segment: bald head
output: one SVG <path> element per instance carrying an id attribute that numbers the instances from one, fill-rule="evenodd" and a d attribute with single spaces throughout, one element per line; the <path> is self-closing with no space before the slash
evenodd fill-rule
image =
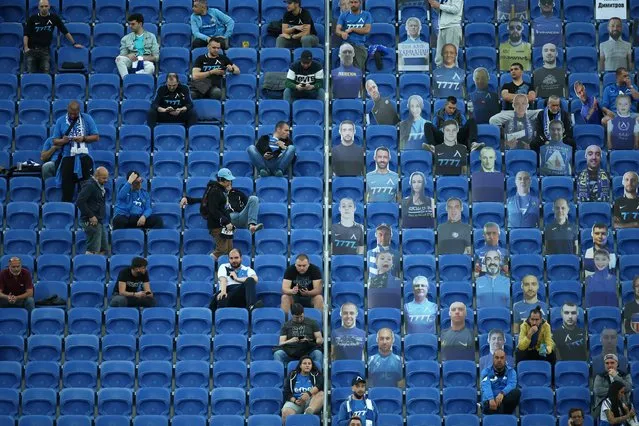
<path id="1" fill-rule="evenodd" d="M 94 177 L 98 182 L 100 185 L 104 185 L 108 179 L 109 177 L 109 173 L 108 171 L 105 167 L 101 166 L 97 168 L 96 169 L 94 173 Z"/>

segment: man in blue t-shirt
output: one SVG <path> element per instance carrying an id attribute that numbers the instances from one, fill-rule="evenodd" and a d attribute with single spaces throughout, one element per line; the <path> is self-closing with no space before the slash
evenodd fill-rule
<path id="1" fill-rule="evenodd" d="M 478 308 L 507 306 L 511 306 L 510 295 L 510 279 L 504 275 L 500 273 L 502 260 L 499 250 L 488 250 L 482 259 L 486 269 L 486 273 L 477 279 L 475 284 L 477 303 Z"/>
<path id="2" fill-rule="evenodd" d="M 608 120 L 614 117 L 617 110 L 616 103 L 617 96 L 622 94 L 630 96 L 631 100 L 631 111 L 636 114 L 637 108 L 636 103 L 639 99 L 639 92 L 636 86 L 632 84 L 628 70 L 624 66 L 617 69 L 615 74 L 616 78 L 615 82 L 606 86 L 603 90 L 603 96 L 601 106 L 603 111 L 606 116 L 602 119 L 602 124 L 606 125 Z"/>
<path id="3" fill-rule="evenodd" d="M 390 170 L 388 166 L 390 161 L 390 150 L 385 147 L 378 147 L 375 151 L 374 159 L 377 166 L 374 171 L 367 173 L 366 179 L 367 202 L 397 202 L 398 174 Z"/>
<path id="4" fill-rule="evenodd" d="M 562 20 L 557 16 L 555 16 L 554 11 L 555 0 L 539 0 L 538 4 L 540 9 L 541 15 L 533 19 L 532 25 L 533 43 L 533 47 L 540 47 L 547 43 L 551 43 L 557 46 L 563 46 Z"/>
<path id="5" fill-rule="evenodd" d="M 366 380 L 360 376 L 356 376 L 352 381 L 352 390 L 353 394 L 348 397 L 348 399 L 341 404 L 337 418 L 337 426 L 349 426 L 351 418 L 358 417 L 361 421 L 361 425 L 366 426 L 380 426 L 377 422 L 379 413 L 375 403 L 370 399 L 365 397 L 366 391 Z"/>
<path id="6" fill-rule="evenodd" d="M 364 330 L 357 328 L 356 320 L 358 315 L 358 308 L 354 303 L 348 302 L 340 306 L 341 327 L 334 329 L 331 336 L 331 358 L 333 361 L 338 360 L 362 360 L 367 339 L 367 335 Z"/>
<path id="7" fill-rule="evenodd" d="M 483 67 L 479 67 L 474 70 L 473 75 L 473 80 L 476 88 L 477 89 L 470 94 L 470 100 L 472 103 L 473 114 L 477 124 L 488 124 L 491 116 L 498 114 L 501 110 L 501 105 L 498 93 L 489 89 L 489 74 L 487 69 Z"/>
<path id="8" fill-rule="evenodd" d="M 209 39 L 214 38 L 218 40 L 225 50 L 228 48 L 229 40 L 233 32 L 235 23 L 233 19 L 219 10 L 213 7 L 209 8 L 207 4 L 207 0 L 194 0 L 192 8 L 193 12 L 190 17 L 190 23 L 193 39 L 192 48 L 207 47 Z"/>
<path id="9" fill-rule="evenodd" d="M 362 82 L 362 70 L 353 64 L 355 52 L 354 48 L 351 44 L 345 43 L 341 45 L 339 50 L 340 66 L 332 70 L 331 75 L 333 99 L 346 98 L 352 99 L 360 97 Z"/>
<path id="10" fill-rule="evenodd" d="M 456 65 L 457 59 L 457 49 L 454 44 L 445 44 L 442 49 L 442 65 L 433 70 L 433 94 L 435 98 L 445 98 L 452 96 L 459 98 L 465 97 L 463 91 L 465 79 L 465 71 Z"/>
<path id="11" fill-rule="evenodd" d="M 346 12 L 340 13 L 335 30 L 335 34 L 345 42 L 347 42 L 355 48 L 355 65 L 364 71 L 366 59 L 368 54 L 366 46 L 367 42 L 367 36 L 371 30 L 373 20 L 371 14 L 367 11 L 362 10 L 361 5 L 361 0 L 349 0 L 350 10 Z"/>
<path id="12" fill-rule="evenodd" d="M 412 282 L 414 300 L 404 305 L 404 317 L 406 324 L 406 333 L 428 333 L 435 334 L 438 308 L 437 304 L 428 300 L 429 283 L 427 278 L 423 276 L 416 276 Z"/>
<path id="13" fill-rule="evenodd" d="M 531 184 L 531 178 L 529 173 L 525 171 L 519 171 L 516 175 L 515 179 L 516 189 L 517 193 L 508 198 L 507 204 L 508 220 L 508 228 L 531 228 L 536 227 L 539 219 L 539 211 L 540 205 L 538 197 L 531 194 L 530 190 Z"/>
<path id="14" fill-rule="evenodd" d="M 368 371 L 371 387 L 404 387 L 403 368 L 401 358 L 392 352 L 394 340 L 394 332 L 389 328 L 382 328 L 377 333 L 377 339 L 378 353 L 369 357 L 368 364 Z"/>
<path id="15" fill-rule="evenodd" d="M 549 125 L 550 141 L 539 148 L 539 157 L 540 171 L 542 176 L 572 176 L 572 162 L 573 152 L 572 147 L 562 142 L 564 130 L 564 126 L 561 120 L 551 120 Z"/>

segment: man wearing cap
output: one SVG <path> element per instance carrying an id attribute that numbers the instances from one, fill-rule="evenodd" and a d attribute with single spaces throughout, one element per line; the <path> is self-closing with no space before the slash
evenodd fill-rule
<path id="1" fill-rule="evenodd" d="M 180 202 L 180 206 L 184 207 L 189 204 L 201 203 L 200 212 L 207 221 L 207 226 L 215 242 L 215 249 L 210 255 L 216 260 L 221 256 L 229 253 L 233 247 L 233 233 L 235 228 L 248 228 L 252 234 L 263 228 L 263 224 L 257 222 L 257 218 L 259 207 L 259 199 L 255 196 L 246 197 L 242 192 L 232 189 L 232 182 L 235 178 L 228 168 L 222 168 L 215 174 L 211 175 L 212 180 L 208 184 L 203 197 L 183 197 Z"/>
<path id="2" fill-rule="evenodd" d="M 626 397 L 630 401 L 632 401 L 631 390 L 632 392 L 632 379 L 630 374 L 624 371 L 619 370 L 618 356 L 613 353 L 609 353 L 603 356 L 605 371 L 595 376 L 593 387 L 594 398 L 593 409 L 593 414 L 594 418 L 599 418 L 602 403 L 608 396 L 608 392 L 611 382 L 618 381 L 622 383 L 626 389 Z"/>
<path id="3" fill-rule="evenodd" d="M 127 181 L 120 188 L 118 192 L 115 208 L 115 216 L 113 219 L 113 229 L 133 228 L 158 229 L 163 227 L 163 222 L 161 217 L 157 215 L 152 215 L 152 209 L 150 197 L 146 189 L 142 188 L 143 179 L 137 171 L 129 171 L 127 175 Z"/>
<path id="4" fill-rule="evenodd" d="M 323 100 L 325 92 L 323 88 L 324 76 L 324 72 L 320 63 L 313 60 L 312 53 L 308 50 L 304 50 L 301 54 L 300 60 L 292 64 L 287 73 L 283 99 L 292 102 L 297 99 L 316 99 Z"/>
<path id="5" fill-rule="evenodd" d="M 261 136 L 255 144 L 248 147 L 247 150 L 249 158 L 258 171 L 260 177 L 267 177 L 272 175 L 276 177 L 281 177 L 288 172 L 288 168 L 295 157 L 295 148 L 290 137 L 290 127 L 288 123 L 284 121 L 280 121 L 276 123 L 274 133 L 270 135 L 266 134 Z"/>
<path id="6" fill-rule="evenodd" d="M 282 32 L 276 40 L 276 47 L 292 49 L 300 47 L 314 47 L 318 45 L 319 41 L 312 16 L 308 10 L 302 9 L 300 0 L 286 0 L 287 5 L 286 10 L 282 19 Z"/>
<path id="7" fill-rule="evenodd" d="M 370 399 L 365 397 L 366 391 L 366 381 L 362 376 L 357 376 L 352 381 L 352 394 L 341 404 L 337 418 L 337 426 L 348 426 L 352 417 L 359 417 L 363 426 L 378 426 L 377 420 L 379 413 L 375 403 Z"/>

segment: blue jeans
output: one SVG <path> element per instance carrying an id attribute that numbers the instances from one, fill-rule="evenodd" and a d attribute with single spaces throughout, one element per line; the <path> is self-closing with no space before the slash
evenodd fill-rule
<path id="1" fill-rule="evenodd" d="M 95 226 L 88 225 L 88 221 L 82 225 L 82 229 L 83 228 L 86 234 L 86 251 L 96 254 L 106 253 L 108 249 L 108 243 L 107 239 L 108 231 L 106 226 L 100 223 Z"/>
<path id="2" fill-rule="evenodd" d="M 254 196 L 250 196 L 248 199 L 247 204 L 241 212 L 237 213 L 230 213 L 232 224 L 238 228 L 243 229 L 248 228 L 248 224 L 258 224 L 257 219 L 259 207 L 259 201 L 258 197 Z"/>
<path id="3" fill-rule="evenodd" d="M 292 145 L 288 146 L 285 151 L 281 153 L 278 157 L 267 161 L 254 145 L 247 147 L 248 154 L 251 161 L 258 171 L 263 169 L 267 170 L 274 175 L 276 170 L 281 170 L 284 174 L 295 157 L 295 147 Z"/>
<path id="4" fill-rule="evenodd" d="M 289 364 L 287 363 L 293 360 L 293 359 L 287 355 L 285 351 L 281 349 L 274 352 L 274 360 L 282 362 L 285 367 Z M 319 350 L 315 348 L 309 355 L 314 363 L 320 368 L 323 368 L 323 353 Z"/>
<path id="5" fill-rule="evenodd" d="M 324 89 L 321 88 L 317 90 L 311 91 L 300 91 L 295 89 L 285 88 L 283 95 L 283 99 L 291 103 L 295 100 L 300 99 L 309 99 L 324 100 L 325 93 Z"/>
<path id="6" fill-rule="evenodd" d="M 30 312 L 35 308 L 35 303 L 33 297 L 29 297 L 17 301 L 13 304 L 9 304 L 8 300 L 0 299 L 0 308 L 23 308 Z"/>

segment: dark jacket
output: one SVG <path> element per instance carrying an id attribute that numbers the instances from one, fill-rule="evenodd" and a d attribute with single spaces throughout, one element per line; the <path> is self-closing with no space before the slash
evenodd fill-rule
<path id="1" fill-rule="evenodd" d="M 174 92 L 170 92 L 166 85 L 160 86 L 152 103 L 151 110 L 155 110 L 159 107 L 165 108 L 171 106 L 177 109 L 177 108 L 186 107 L 188 113 L 193 107 L 189 88 L 185 85 L 180 83 Z"/>
<path id="2" fill-rule="evenodd" d="M 256 144 L 256 148 L 263 156 L 266 152 L 270 152 L 274 154 L 273 158 L 277 158 L 281 154 L 281 150 L 272 151 L 269 145 L 269 142 L 271 135 L 262 135 L 258 140 Z M 290 138 L 286 140 L 281 140 L 287 147 L 293 144 Z"/>
<path id="3" fill-rule="evenodd" d="M 225 188 L 216 181 L 210 181 L 205 191 L 205 195 L 208 190 L 207 203 L 208 211 L 207 226 L 209 230 L 218 229 L 223 227 L 232 222 L 230 215 L 231 211 L 228 205 L 228 201 Z M 202 202 L 202 197 L 187 197 L 188 204 L 198 203 Z"/>
<path id="4" fill-rule="evenodd" d="M 76 204 L 81 214 L 81 220 L 85 222 L 90 218 L 94 216 L 97 218 L 99 223 L 103 223 L 105 216 L 105 197 L 103 192 L 96 180 L 92 177 L 85 182 L 81 189 L 77 199 Z"/>
<path id="5" fill-rule="evenodd" d="M 296 380 L 298 373 L 295 369 L 284 379 L 284 402 L 287 402 L 293 396 Z M 323 374 L 314 368 L 309 374 L 312 385 L 322 391 L 324 390 Z"/>
<path id="6" fill-rule="evenodd" d="M 541 146 L 550 140 L 545 136 L 544 121 L 544 114 L 546 110 L 542 109 L 537 116 L 535 123 L 536 129 L 536 136 L 531 143 L 530 148 L 538 153 Z M 573 136 L 572 123 L 569 113 L 563 110 L 560 110 L 560 114 L 561 120 L 564 126 L 564 137 L 562 142 L 572 147 L 574 153 L 576 149 L 576 144 Z"/>

